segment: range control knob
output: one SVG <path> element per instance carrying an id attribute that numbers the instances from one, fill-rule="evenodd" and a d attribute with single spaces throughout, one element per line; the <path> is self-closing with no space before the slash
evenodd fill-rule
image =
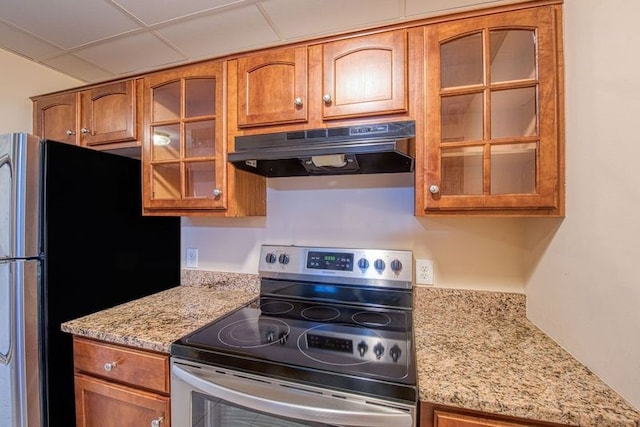
<path id="1" fill-rule="evenodd" d="M 398 273 L 402 270 L 403 266 L 401 262 L 397 259 L 395 259 L 391 261 L 390 266 L 391 270 L 395 273 L 397 274 Z"/>
<path id="2" fill-rule="evenodd" d="M 278 258 L 279 263 L 283 264 L 284 265 L 288 264 L 290 260 L 289 256 L 286 254 L 280 254 Z"/>
<path id="3" fill-rule="evenodd" d="M 363 357 L 365 357 L 364 356 L 368 350 L 368 347 L 365 341 L 361 341 L 357 346 L 357 350 L 360 356 Z"/>
<path id="4" fill-rule="evenodd" d="M 374 266 L 377 271 L 380 272 L 384 271 L 384 270 L 386 266 L 385 262 L 381 259 L 377 259 L 374 263 Z"/>
<path id="5" fill-rule="evenodd" d="M 373 350 L 375 355 L 377 359 L 380 359 L 381 357 L 384 353 L 384 347 L 381 343 L 377 343 L 374 347 Z"/>
<path id="6" fill-rule="evenodd" d="M 369 261 L 365 258 L 361 258 L 358 262 L 358 267 L 363 271 L 368 269 L 370 264 L 369 265 Z"/>
<path id="7" fill-rule="evenodd" d="M 267 253 L 265 257 L 265 261 L 269 264 L 273 264 L 276 262 L 276 258 L 275 254 L 271 253 Z"/>
<path id="8" fill-rule="evenodd" d="M 400 348 L 396 343 L 390 350 L 389 352 L 393 362 L 397 362 L 401 355 L 401 350 Z"/>

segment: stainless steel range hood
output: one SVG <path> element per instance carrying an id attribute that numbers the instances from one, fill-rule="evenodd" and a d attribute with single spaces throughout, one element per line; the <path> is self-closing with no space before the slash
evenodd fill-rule
<path id="1" fill-rule="evenodd" d="M 275 177 L 386 173 L 411 172 L 415 166 L 410 147 L 415 133 L 415 122 L 411 121 L 395 122 L 344 127 L 296 131 L 235 137 L 235 152 L 228 154 L 228 160 L 240 169 L 268 177 Z"/>

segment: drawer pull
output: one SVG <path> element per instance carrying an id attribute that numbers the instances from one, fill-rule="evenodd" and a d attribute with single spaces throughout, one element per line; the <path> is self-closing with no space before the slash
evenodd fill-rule
<path id="1" fill-rule="evenodd" d="M 163 417 L 162 416 L 158 418 L 151 421 L 151 427 L 160 427 L 163 421 Z"/>
<path id="2" fill-rule="evenodd" d="M 108 372 L 109 372 L 117 366 L 117 362 L 115 361 L 111 362 L 109 362 L 104 364 L 104 370 Z"/>

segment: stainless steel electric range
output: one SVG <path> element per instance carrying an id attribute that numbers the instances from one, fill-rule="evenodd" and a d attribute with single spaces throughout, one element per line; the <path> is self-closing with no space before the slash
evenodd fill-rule
<path id="1" fill-rule="evenodd" d="M 398 251 L 288 246 L 262 246 L 259 263 L 260 295 L 256 300 L 180 339 L 171 345 L 172 426 L 226 426 L 416 426 L 417 393 L 412 321 L 412 252 Z"/>

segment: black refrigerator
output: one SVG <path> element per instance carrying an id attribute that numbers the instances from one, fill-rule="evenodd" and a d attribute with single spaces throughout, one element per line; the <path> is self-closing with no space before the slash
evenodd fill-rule
<path id="1" fill-rule="evenodd" d="M 139 160 L 52 141 L 43 141 L 32 135 L 20 133 L 0 135 L 0 424 L 21 427 L 40 425 L 54 427 L 75 426 L 72 337 L 60 330 L 60 323 L 180 285 L 180 217 L 142 217 L 141 165 Z"/>

